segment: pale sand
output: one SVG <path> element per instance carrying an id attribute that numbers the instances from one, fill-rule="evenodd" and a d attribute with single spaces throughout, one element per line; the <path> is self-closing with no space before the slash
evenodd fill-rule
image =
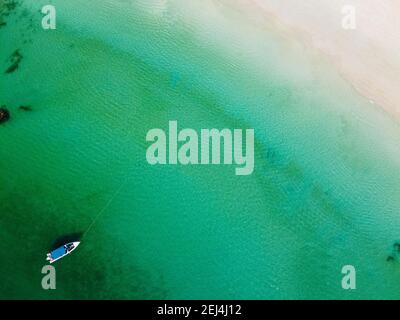
<path id="1" fill-rule="evenodd" d="M 181 12 L 187 19 L 188 24 L 200 26 L 199 37 L 210 44 L 220 46 L 227 43 L 231 47 L 230 51 L 240 55 L 240 50 L 254 47 L 260 40 L 260 34 L 253 34 L 254 30 L 275 29 L 282 37 L 299 39 L 305 45 L 328 57 L 341 75 L 346 80 L 362 95 L 400 121 L 400 0 L 208 0 L 194 1 L 178 0 L 174 1 L 164 0 L 152 0 L 152 8 L 158 8 L 154 13 L 162 15 L 166 11 Z M 356 30 L 346 30 L 341 26 L 344 15 L 342 10 L 346 4 L 356 7 Z"/>
<path id="2" fill-rule="evenodd" d="M 400 1 L 395 0 L 254 0 L 252 1 L 263 10 L 267 16 L 272 17 L 288 27 L 306 42 L 330 57 L 332 62 L 338 69 L 342 76 L 352 84 L 357 91 L 400 120 Z M 356 20 L 357 24 L 355 30 L 345 30 L 342 26 L 342 20 L 344 16 L 341 9 L 346 5 L 353 5 L 356 10 Z"/>

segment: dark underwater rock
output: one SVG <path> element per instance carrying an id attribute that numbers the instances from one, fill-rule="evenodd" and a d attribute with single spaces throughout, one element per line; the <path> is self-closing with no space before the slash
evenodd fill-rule
<path id="1" fill-rule="evenodd" d="M 9 16 L 10 14 L 14 12 L 16 8 L 20 5 L 19 1 L 15 0 L 1 0 L 2 3 L 0 7 L 0 17 L 4 16 L 5 17 Z"/>
<path id="2" fill-rule="evenodd" d="M 23 105 L 19 106 L 19 109 L 25 111 L 32 111 L 32 107 L 30 106 L 26 106 Z"/>
<path id="3" fill-rule="evenodd" d="M 390 262 L 399 261 L 400 261 L 400 241 L 395 241 L 392 245 L 391 250 L 391 254 L 387 256 L 386 261 Z"/>
<path id="4" fill-rule="evenodd" d="M 18 68 L 21 61 L 23 57 L 20 53 L 18 49 L 13 52 L 14 53 L 10 56 L 10 60 L 11 64 L 7 69 L 5 72 L 6 73 L 11 73 L 15 71 Z"/>
<path id="5" fill-rule="evenodd" d="M 1 107 L 0 110 L 0 124 L 5 122 L 9 120 L 10 119 L 10 115 L 9 111 L 5 108 Z"/>

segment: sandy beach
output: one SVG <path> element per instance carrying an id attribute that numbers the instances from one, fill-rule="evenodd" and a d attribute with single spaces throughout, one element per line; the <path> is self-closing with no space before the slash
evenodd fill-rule
<path id="1" fill-rule="evenodd" d="M 344 78 L 350 82 L 356 90 L 397 118 L 400 118 L 400 90 L 398 90 L 400 83 L 400 57 L 398 53 L 400 49 L 400 22 L 398 18 L 400 13 L 400 3 L 395 0 L 305 0 L 301 1 L 281 0 L 255 0 L 254 3 L 262 8 L 268 16 L 273 15 L 278 21 L 287 26 L 300 35 L 305 42 L 329 56 Z M 341 23 L 346 14 L 344 6 L 353 6 L 355 10 L 356 25 L 354 29 L 344 29 Z"/>

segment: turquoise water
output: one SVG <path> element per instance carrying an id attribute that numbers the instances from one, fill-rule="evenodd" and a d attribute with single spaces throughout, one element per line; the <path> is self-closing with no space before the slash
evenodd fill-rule
<path id="1" fill-rule="evenodd" d="M 399 125 L 352 89 L 322 57 L 293 38 L 281 35 L 272 23 L 261 27 L 224 4 L 221 8 L 223 17 L 211 15 L 205 24 L 202 16 L 208 13 L 189 10 L 182 1 L 137 1 L 51 1 L 57 8 L 57 30 L 46 31 L 41 28 L 40 6 L 48 1 L 21 1 L 6 17 L 3 3 L 2 19 L 8 24 L 0 28 L 0 68 L 5 71 L 10 65 L 9 57 L 17 48 L 23 57 L 16 71 L 0 75 L 0 105 L 6 105 L 11 111 L 11 121 L 0 126 L 0 230 L 0 298 L 74 299 L 78 298 L 165 299 L 220 299 L 399 298 L 400 270 L 392 245 L 400 238 L 400 170 Z M 153 128 L 168 128 L 168 120 L 177 120 L 181 128 L 255 128 L 255 172 L 249 176 L 235 176 L 233 166 L 149 166 L 145 157 L 147 131 Z M 40 285 L 45 256 L 55 239 L 63 235 L 83 232 L 114 195 L 113 200 L 83 239 L 78 250 L 55 265 L 57 273 L 57 290 L 45 292 Z M 341 288 L 341 267 L 347 264 L 355 265 L 357 272 L 357 291 L 346 291 Z M 32 111 L 19 110 L 20 105 L 32 105 Z M 392 253 L 395 261 L 386 261 Z"/>

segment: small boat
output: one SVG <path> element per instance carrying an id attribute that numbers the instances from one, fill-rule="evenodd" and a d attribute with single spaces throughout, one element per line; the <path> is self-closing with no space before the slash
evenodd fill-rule
<path id="1" fill-rule="evenodd" d="M 50 263 L 52 263 L 60 259 L 69 254 L 77 248 L 80 243 L 81 242 L 70 242 L 54 250 L 47 254 L 47 256 L 46 260 L 50 261 Z"/>

